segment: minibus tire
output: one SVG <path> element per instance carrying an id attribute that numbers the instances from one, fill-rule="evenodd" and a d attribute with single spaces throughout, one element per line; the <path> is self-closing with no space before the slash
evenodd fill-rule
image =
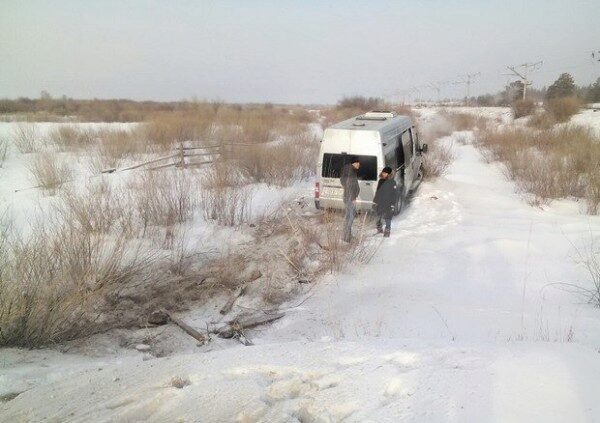
<path id="1" fill-rule="evenodd" d="M 399 215 L 402 209 L 404 200 L 404 196 L 401 191 L 399 194 L 397 198 L 395 206 L 395 210 L 394 215 Z"/>

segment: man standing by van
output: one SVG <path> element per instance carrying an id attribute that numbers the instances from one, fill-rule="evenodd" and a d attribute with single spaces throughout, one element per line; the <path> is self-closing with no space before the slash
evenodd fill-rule
<path id="1" fill-rule="evenodd" d="M 343 190 L 343 199 L 346 211 L 345 214 L 345 220 L 343 238 L 344 242 L 350 242 L 352 237 L 351 231 L 356 209 L 356 200 L 360 191 L 358 180 L 358 170 L 360 167 L 360 162 L 357 156 L 353 156 L 348 164 L 343 167 L 340 179 Z"/>
<path id="2" fill-rule="evenodd" d="M 382 170 L 373 202 L 375 203 L 375 208 L 377 215 L 377 229 L 378 233 L 383 233 L 385 237 L 389 237 L 391 228 L 391 220 L 394 212 L 395 202 L 397 194 L 397 185 L 392 175 L 392 167 L 386 166 Z M 385 220 L 385 230 L 382 229 L 382 220 Z"/>

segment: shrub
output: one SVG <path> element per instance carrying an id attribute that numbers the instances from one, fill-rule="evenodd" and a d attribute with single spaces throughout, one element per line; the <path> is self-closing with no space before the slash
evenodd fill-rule
<path id="1" fill-rule="evenodd" d="M 439 112 L 443 119 L 448 120 L 451 131 L 464 131 L 478 129 L 483 129 L 487 126 L 488 120 L 484 117 L 469 113 L 461 113 L 450 111 L 446 109 Z"/>
<path id="2" fill-rule="evenodd" d="M 66 126 L 60 126 L 50 133 L 50 139 L 63 150 L 73 150 L 87 147 L 95 142 L 96 135 L 95 131 L 88 129 L 83 129 L 68 125 Z"/>
<path id="3" fill-rule="evenodd" d="M 29 153 L 36 152 L 39 148 L 39 144 L 38 133 L 35 124 L 30 123 L 26 122 L 19 122 L 13 130 L 13 142 L 19 151 L 24 154 Z"/>
<path id="4" fill-rule="evenodd" d="M 64 183 L 68 181 L 71 175 L 71 169 L 67 163 L 61 161 L 51 154 L 46 154 L 48 155 L 34 157 L 28 166 L 28 168 L 38 186 L 44 189 L 51 191 L 52 194 Z"/>
<path id="5" fill-rule="evenodd" d="M 239 171 L 240 181 L 264 183 L 271 185 L 288 186 L 299 180 L 304 180 L 314 175 L 314 168 L 318 154 L 319 144 L 314 136 L 308 131 L 295 131 L 297 132 L 276 143 L 248 145 L 234 145 L 228 146 L 222 150 L 222 159 L 230 163 L 230 169 L 233 167 Z"/>
<path id="6" fill-rule="evenodd" d="M 90 169 L 94 172 L 98 172 L 110 168 L 115 168 L 119 166 L 123 160 L 137 153 L 143 153 L 147 152 L 147 145 L 138 130 L 118 130 L 104 129 L 97 132 L 98 140 L 99 140 L 97 148 L 91 156 Z"/>
<path id="7" fill-rule="evenodd" d="M 144 230 L 150 226 L 171 227 L 177 223 L 181 223 L 191 218 L 196 204 L 192 195 L 192 186 L 190 177 L 184 171 L 176 169 L 165 169 L 154 171 L 143 171 L 138 173 L 133 181 L 129 185 L 133 192 L 132 196 L 138 213 L 143 223 Z"/>
<path id="8" fill-rule="evenodd" d="M 578 112 L 581 106 L 580 100 L 574 97 L 565 97 L 563 98 L 554 98 L 546 101 L 544 104 L 545 109 L 551 114 L 557 122 L 566 122 L 574 115 Z"/>
<path id="9" fill-rule="evenodd" d="M 240 186 L 239 180 L 235 174 L 227 169 L 223 163 L 219 163 L 201 176 L 200 181 L 201 188 L 199 205 L 206 220 L 214 220 L 219 224 L 225 226 L 236 226 L 246 222 L 250 219 L 251 211 L 251 193 L 247 187 Z"/>
<path id="10" fill-rule="evenodd" d="M 33 229 L 33 234 L 28 240 L 11 239 L 0 258 L 3 262 L 0 268 L 0 346 L 11 346 L 34 347 L 93 333 L 101 327 L 97 320 L 100 313 L 98 306 L 103 300 L 106 293 L 120 288 L 135 279 L 143 279 L 147 269 L 152 262 L 152 257 L 140 253 L 139 249 L 133 248 L 124 235 L 110 240 L 91 234 L 63 221 L 44 224 Z"/>
<path id="11" fill-rule="evenodd" d="M 525 129 L 501 130 L 488 130 L 480 134 L 479 141 L 494 159 L 502 161 L 506 167 L 506 174 L 509 179 L 515 179 L 517 186 L 521 192 L 528 192 L 534 195 L 530 202 L 536 204 L 546 203 L 553 199 L 571 197 L 586 198 L 588 205 L 588 213 L 595 213 L 600 185 L 600 179 L 597 175 L 597 164 L 600 160 L 600 141 L 594 133 L 583 128 L 570 126 L 555 129 L 534 131 Z"/>
<path id="12" fill-rule="evenodd" d="M 83 189 L 72 190 L 66 189 L 61 191 L 60 197 L 62 201 L 55 205 L 55 211 L 66 221 L 70 221 L 74 226 L 92 234 L 110 234 L 115 230 L 121 233 L 133 236 L 137 235 L 135 209 L 131 207 L 129 194 L 113 187 L 107 182 L 101 181 L 100 183 L 88 186 Z"/>
<path id="13" fill-rule="evenodd" d="M 512 103 L 511 108 L 515 119 L 531 115 L 535 112 L 536 106 L 532 100 L 528 99 L 521 99 L 523 100 L 518 100 Z"/>
<path id="14" fill-rule="evenodd" d="M 377 109 L 385 102 L 380 98 L 374 97 L 352 96 L 350 97 L 344 97 L 337 103 L 336 108 L 339 109 L 360 109 L 364 112 Z"/>
<path id="15" fill-rule="evenodd" d="M 556 122 L 552 114 L 546 111 L 541 111 L 532 115 L 527 124 L 530 127 L 538 129 L 545 130 L 552 128 L 556 123 Z"/>
<path id="16" fill-rule="evenodd" d="M 8 153 L 8 141 L 6 138 L 0 137 L 0 169 L 3 165 L 3 164 L 7 157 Z"/>
<path id="17" fill-rule="evenodd" d="M 435 143 L 428 145 L 429 151 L 423 154 L 423 163 L 424 177 L 428 179 L 433 179 L 445 175 L 452 162 L 454 159 L 454 155 L 452 151 L 452 145 L 440 145 L 440 143 Z"/>

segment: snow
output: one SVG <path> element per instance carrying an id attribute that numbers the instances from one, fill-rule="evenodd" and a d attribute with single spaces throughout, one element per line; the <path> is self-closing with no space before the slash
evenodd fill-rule
<path id="1" fill-rule="evenodd" d="M 580 112 L 576 115 L 571 118 L 570 123 L 571 124 L 587 127 L 591 128 L 597 135 L 600 135 L 600 108 L 593 109 L 585 109 Z"/>
<path id="2" fill-rule="evenodd" d="M 487 164 L 472 143 L 472 134 L 462 132 L 438 141 L 452 144 L 456 158 L 447 175 L 432 182 L 424 182 L 405 211 L 393 220 L 390 239 L 372 238 L 370 246 L 378 250 L 370 262 L 322 278 L 301 305 L 297 298 L 284 306 L 287 316 L 270 326 L 249 332 L 255 347 L 217 345 L 157 358 L 131 349 L 93 357 L 47 350 L 33 351 L 6 349 L 0 352 L 0 396 L 19 393 L 18 397 L 0 404 L 0 421 L 205 421 L 209 422 L 372 421 L 508 421 L 583 422 L 600 421 L 600 311 L 579 297 L 552 284 L 558 281 L 586 285 L 589 277 L 576 259 L 576 250 L 584 251 L 600 231 L 600 217 L 582 214 L 576 201 L 562 200 L 540 209 L 529 206 L 503 175 L 499 164 Z M 281 191 L 261 186 L 260 204 L 269 204 Z M 191 382 L 182 388 L 173 387 L 173 377 Z M 435 111 L 421 109 L 420 116 L 434 119 Z M 284 195 L 310 189 L 301 184 Z"/>

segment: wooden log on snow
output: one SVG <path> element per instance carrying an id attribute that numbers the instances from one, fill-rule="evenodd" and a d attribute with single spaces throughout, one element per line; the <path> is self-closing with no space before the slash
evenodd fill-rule
<path id="1" fill-rule="evenodd" d="M 246 289 L 249 283 L 254 281 L 262 276 L 262 272 L 255 270 L 250 276 L 248 281 L 241 284 L 234 292 L 230 297 L 225 305 L 220 309 L 220 314 L 224 315 L 228 313 L 232 308 L 237 299 L 241 296 L 245 294 Z"/>
<path id="2" fill-rule="evenodd" d="M 264 314 L 249 317 L 243 320 L 235 319 L 225 326 L 217 330 L 216 332 L 219 337 L 226 338 L 234 337 L 235 333 L 269 323 L 277 320 L 283 317 L 286 313 L 275 313 L 273 314 Z"/>
<path id="3" fill-rule="evenodd" d="M 171 321 L 199 342 L 203 344 L 206 342 L 206 336 L 193 328 L 184 322 L 180 319 L 175 317 L 170 314 L 168 314 L 170 322 Z"/>
<path id="4" fill-rule="evenodd" d="M 230 297 L 223 307 L 221 308 L 220 313 L 220 314 L 224 315 L 228 313 L 232 308 L 237 299 L 242 295 L 243 295 L 246 289 L 247 285 L 247 283 L 245 283 L 238 287 Z"/>

